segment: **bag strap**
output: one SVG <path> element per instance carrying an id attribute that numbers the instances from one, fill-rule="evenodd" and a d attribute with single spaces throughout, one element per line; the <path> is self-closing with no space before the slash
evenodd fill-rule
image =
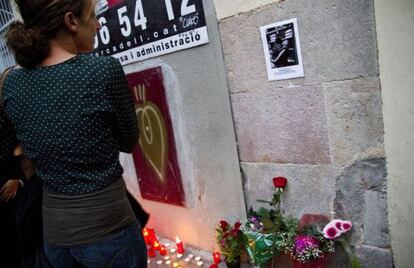
<path id="1" fill-rule="evenodd" d="M 15 68 L 15 66 L 11 66 L 11 67 L 6 68 L 3 72 L 0 77 L 0 106 L 2 109 L 3 105 L 3 93 L 2 95 L 3 89 L 3 85 L 6 78 L 10 71 Z"/>

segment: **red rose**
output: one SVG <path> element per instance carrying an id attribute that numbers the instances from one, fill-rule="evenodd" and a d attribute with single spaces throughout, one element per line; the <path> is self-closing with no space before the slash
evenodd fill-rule
<path id="1" fill-rule="evenodd" d="M 222 220 L 219 222 L 221 227 L 223 231 L 227 229 L 228 225 L 228 223 L 224 220 Z"/>
<path id="2" fill-rule="evenodd" d="M 286 187 L 287 183 L 287 179 L 283 177 L 274 177 L 273 180 L 274 187 L 278 188 L 282 188 L 282 189 Z"/>
<path id="3" fill-rule="evenodd" d="M 240 222 L 236 222 L 234 225 L 234 229 L 239 230 L 239 229 L 241 225 L 241 223 Z"/>
<path id="4" fill-rule="evenodd" d="M 239 232 L 239 230 L 237 229 L 233 229 L 230 231 L 230 235 L 233 237 L 237 237 L 237 236 Z"/>

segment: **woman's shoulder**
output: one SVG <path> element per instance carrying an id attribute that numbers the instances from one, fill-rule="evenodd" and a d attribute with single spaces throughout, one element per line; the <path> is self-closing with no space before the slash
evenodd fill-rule
<path id="1" fill-rule="evenodd" d="M 120 62 L 116 59 L 112 57 L 108 56 L 104 56 L 86 55 L 81 55 L 79 59 L 80 59 L 81 62 L 93 65 L 99 65 L 103 67 L 110 66 L 111 66 Z"/>
<path id="2" fill-rule="evenodd" d="M 121 65 L 118 60 L 112 57 L 108 56 L 102 56 L 86 55 L 82 55 L 79 60 L 83 66 L 91 76 L 110 76 L 114 74 L 115 73 L 119 73 L 123 72 L 122 66 Z"/>

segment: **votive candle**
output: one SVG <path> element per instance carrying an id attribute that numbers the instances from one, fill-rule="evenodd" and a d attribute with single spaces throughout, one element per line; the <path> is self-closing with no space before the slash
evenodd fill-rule
<path id="1" fill-rule="evenodd" d="M 183 254 L 184 252 L 184 247 L 182 241 L 177 237 L 176 236 L 176 241 L 177 251 L 178 253 Z"/>
<path id="2" fill-rule="evenodd" d="M 156 257 L 156 254 L 154 248 L 153 249 L 152 247 L 148 249 L 148 256 L 151 257 Z"/>
<path id="3" fill-rule="evenodd" d="M 153 243 L 153 246 L 154 250 L 160 250 L 160 244 L 156 239 Z"/>
<path id="4" fill-rule="evenodd" d="M 219 252 L 213 252 L 213 259 L 215 264 L 217 264 L 221 262 L 221 257 Z"/>
<path id="5" fill-rule="evenodd" d="M 161 245 L 159 251 L 160 251 L 160 255 L 162 255 L 163 256 L 167 254 L 167 250 L 166 250 L 165 246 Z"/>

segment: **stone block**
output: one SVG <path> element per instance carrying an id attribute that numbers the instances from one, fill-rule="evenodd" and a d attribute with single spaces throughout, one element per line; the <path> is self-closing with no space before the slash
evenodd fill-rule
<path id="1" fill-rule="evenodd" d="M 322 89 L 310 86 L 297 88 L 266 91 L 232 94 L 231 98 L 241 161 L 250 162 L 267 162 L 308 164 L 331 163 L 330 157 L 329 142 L 324 103 Z"/>
<path id="2" fill-rule="evenodd" d="M 376 189 L 382 189 L 382 188 L 386 181 L 386 176 L 385 159 L 380 158 L 378 159 L 360 160 L 345 168 L 341 174 L 336 179 L 336 195 L 334 205 L 336 216 L 335 217 L 353 221 L 352 243 L 354 244 L 359 243 L 364 233 L 364 222 L 366 218 L 366 204 L 365 195 L 366 191 Z M 387 217 L 378 220 L 382 227 L 387 221 Z"/>
<path id="3" fill-rule="evenodd" d="M 329 216 L 335 192 L 334 185 L 335 177 L 340 173 L 340 169 L 329 165 L 323 165 L 319 166 L 309 165 L 277 164 L 264 164 L 242 163 L 241 165 L 245 181 L 244 188 L 247 207 L 253 207 L 254 209 L 268 205 L 255 201 L 258 199 L 271 200 L 274 188 L 272 178 L 276 176 L 282 176 L 287 178 L 288 182 L 286 190 L 283 195 L 282 207 L 287 215 L 292 215 L 299 218 L 305 213 L 322 214 Z"/>
<path id="4" fill-rule="evenodd" d="M 357 255 L 362 267 L 367 268 L 392 268 L 393 266 L 392 255 L 391 250 L 370 246 L 363 245 L 358 248 L 357 249 Z"/>
<path id="5" fill-rule="evenodd" d="M 386 194 L 381 192 L 373 191 L 367 191 L 365 194 L 365 208 L 364 231 L 364 238 L 363 243 L 368 245 L 380 247 L 384 248 L 390 246 L 388 222 L 387 203 Z"/>
<path id="6" fill-rule="evenodd" d="M 380 89 L 380 85 L 378 79 L 356 79 L 354 80 L 323 83 L 323 87 L 325 91 L 325 99 L 330 138 L 332 158 L 335 163 L 345 166 L 350 163 L 355 156 L 374 147 L 383 147 L 383 136 L 382 103 Z"/>
<path id="7" fill-rule="evenodd" d="M 323 82 L 350 79 L 358 77 L 378 77 L 378 63 L 373 1 L 349 0 L 351 1 L 333 0 L 307 1 L 297 0 L 290 0 L 276 4 L 263 7 L 241 15 L 228 18 L 220 21 L 220 32 L 224 53 L 229 85 L 232 92 L 256 91 L 278 87 L 289 87 L 301 85 L 317 84 Z M 291 18 L 297 18 L 303 59 L 305 78 L 268 82 L 259 27 Z"/>

